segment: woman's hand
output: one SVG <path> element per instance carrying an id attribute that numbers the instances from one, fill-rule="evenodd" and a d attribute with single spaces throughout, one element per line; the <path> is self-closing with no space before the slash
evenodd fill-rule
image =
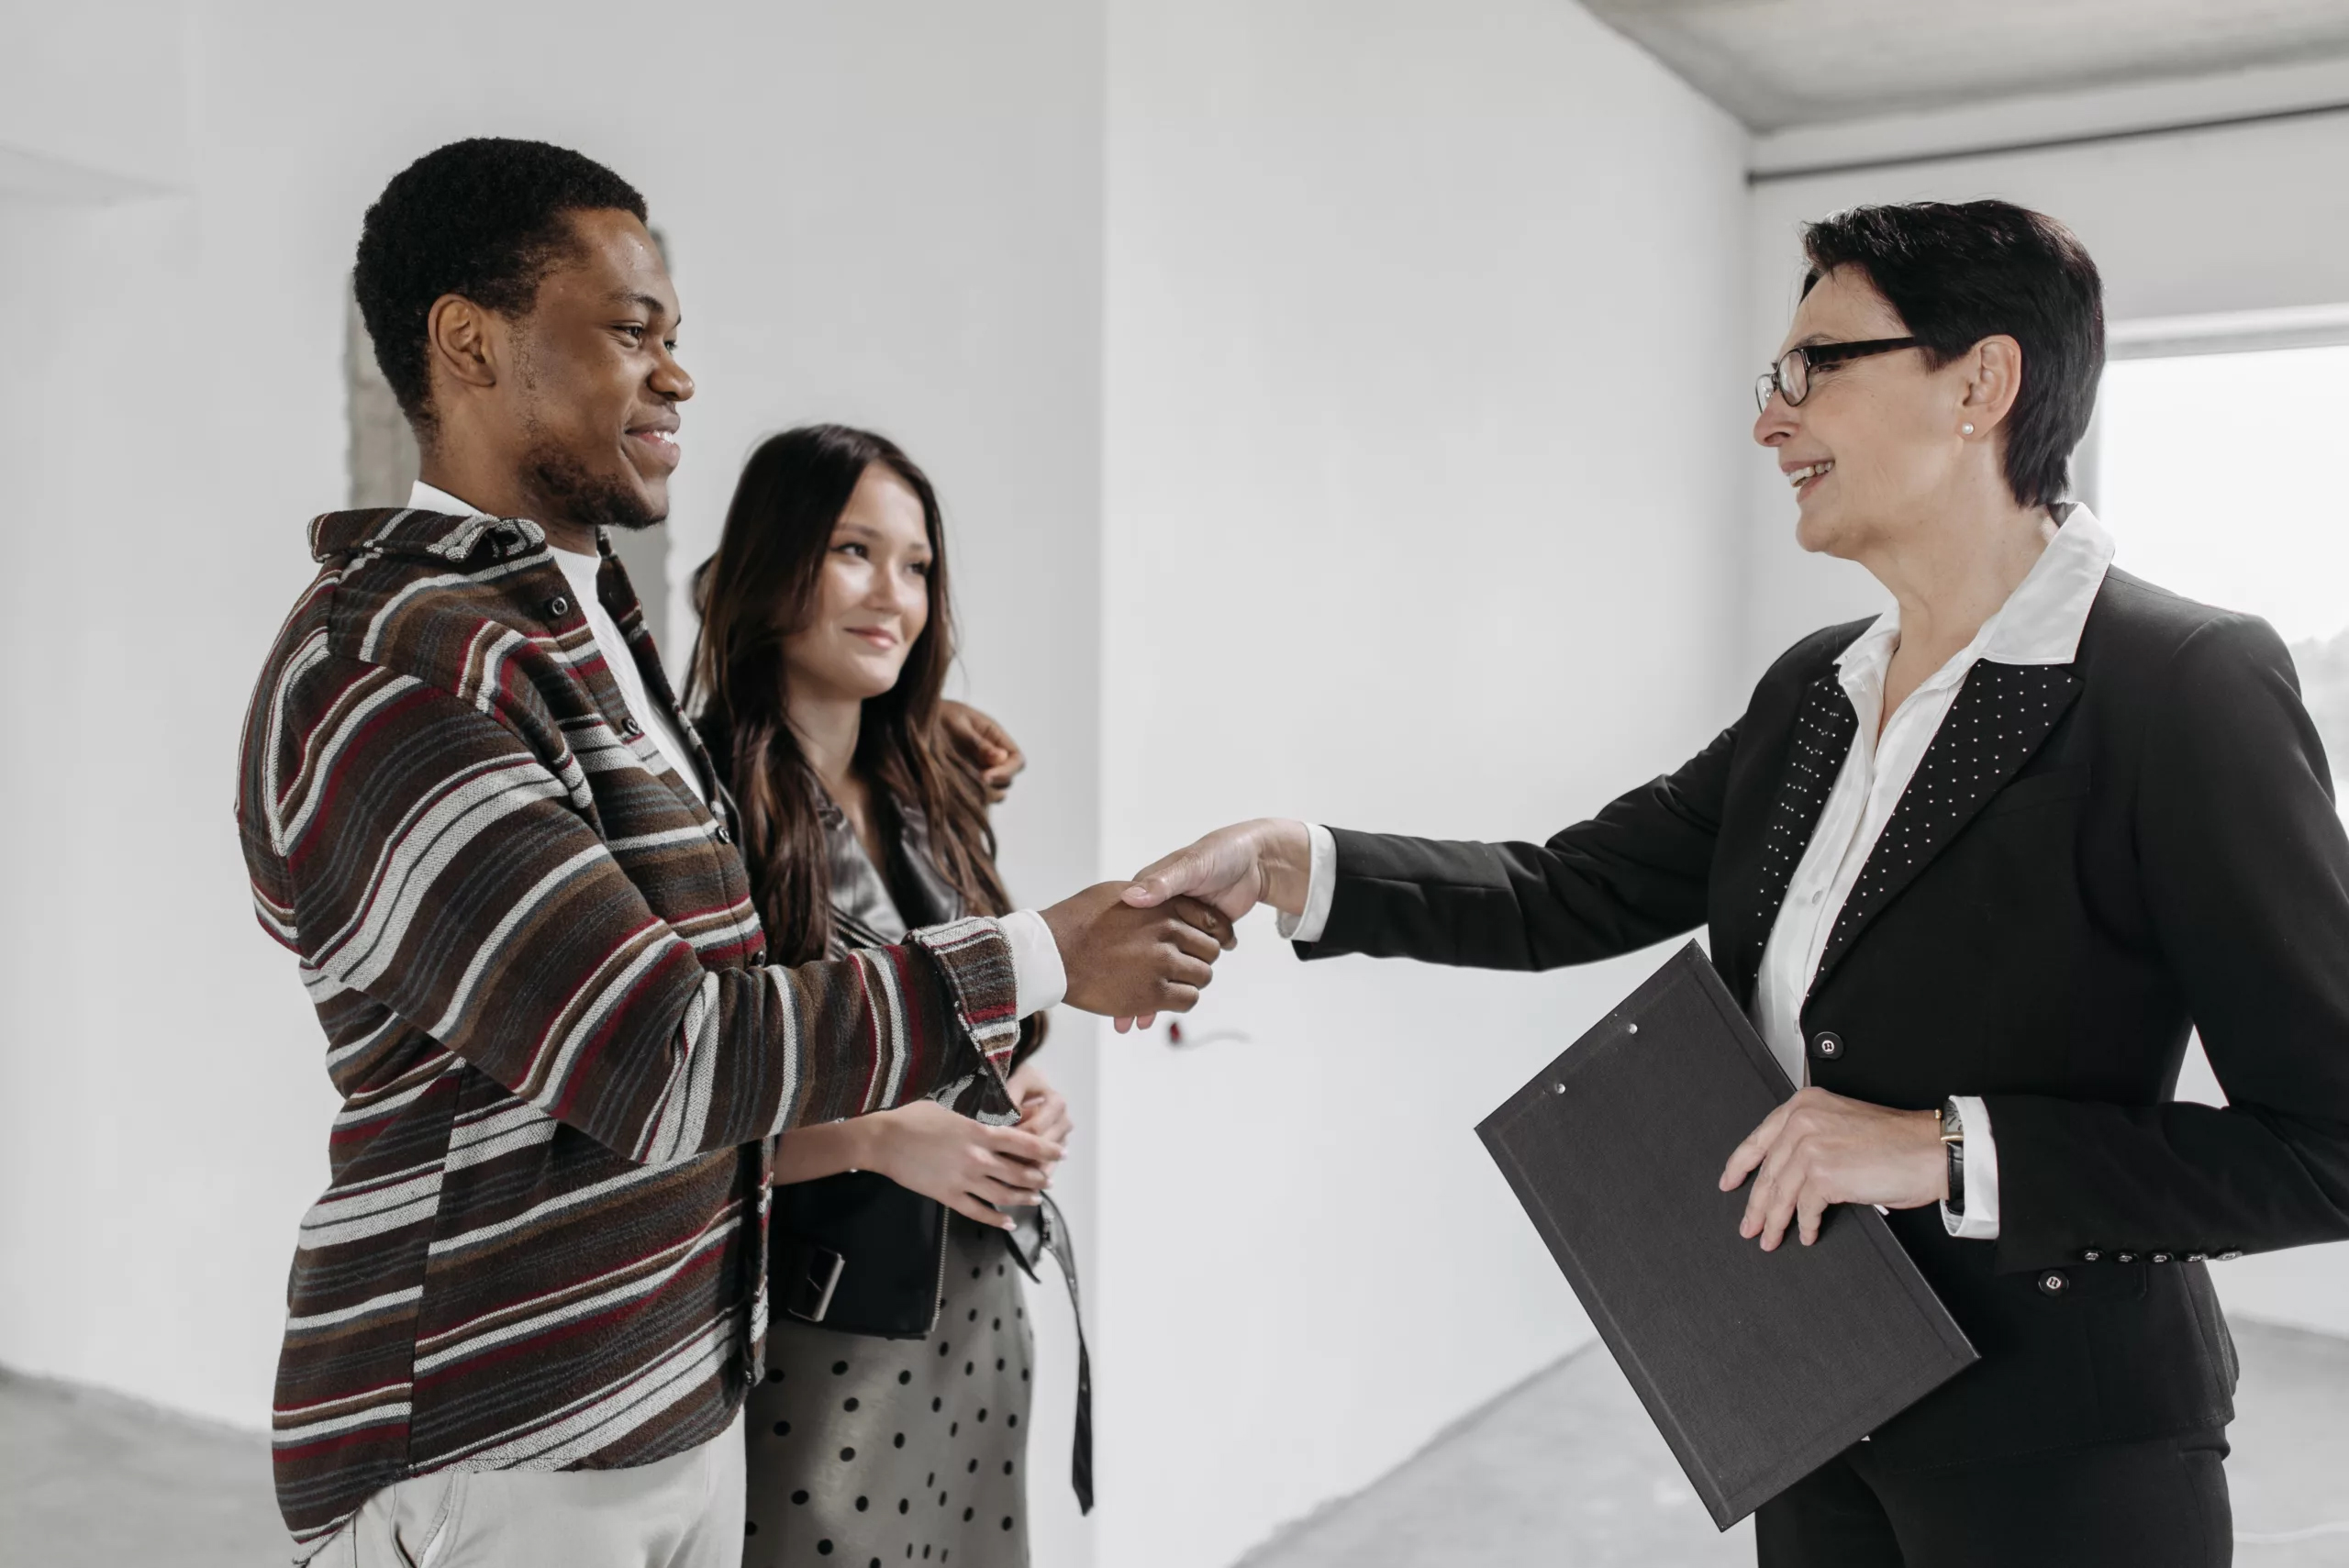
<path id="1" fill-rule="evenodd" d="M 1019 1128 L 1064 1151 L 1074 1126 L 1065 1099 L 1048 1081 L 1032 1056 L 1013 1073 L 1007 1086 L 1020 1115 Z"/>
<path id="2" fill-rule="evenodd" d="M 1014 1221 L 998 1210 L 1036 1206 L 1063 1147 L 1024 1128 L 991 1127 L 971 1119 L 932 1101 L 922 1100 L 867 1117 L 872 1136 L 867 1168 L 989 1227 L 1010 1229 Z"/>
<path id="3" fill-rule="evenodd" d="M 940 719 L 958 756 L 976 772 L 990 804 L 1000 803 L 1007 795 L 1013 780 L 1028 764 L 1023 752 L 1008 733 L 994 718 L 964 704 L 948 698 L 941 703 Z"/>
<path id="4" fill-rule="evenodd" d="M 1754 1178 L 1739 1233 L 1749 1240 L 1759 1236 L 1763 1251 L 1776 1250 L 1790 1222 L 1797 1220 L 1803 1245 L 1815 1242 L 1825 1208 L 1835 1203 L 1865 1203 L 1909 1209 L 1941 1201 L 1947 1196 L 1947 1169 L 1937 1111 L 1897 1111 L 1809 1086 L 1779 1106 L 1731 1154 L 1720 1179 L 1720 1190 L 1731 1192 L 1752 1173 Z"/>
<path id="5" fill-rule="evenodd" d="M 1235 922 L 1262 901 L 1293 916 L 1303 913 L 1310 887 L 1311 834 L 1304 821 L 1262 817 L 1219 829 L 1141 870 L 1125 895 L 1126 902 L 1145 908 L 1186 894 L 1210 906 Z"/>

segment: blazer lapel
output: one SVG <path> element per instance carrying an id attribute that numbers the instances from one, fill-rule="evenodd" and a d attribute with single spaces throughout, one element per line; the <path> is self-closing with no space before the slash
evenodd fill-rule
<path id="1" fill-rule="evenodd" d="M 1750 995 L 1770 932 L 1854 740 L 1857 717 L 1837 675 L 1831 671 L 1812 681 L 1798 711 L 1785 767 L 1765 833 L 1759 881 L 1751 898 L 1753 916 L 1738 954 L 1740 989 Z"/>
<path id="2" fill-rule="evenodd" d="M 1889 819 L 1837 917 L 1812 983 L 1813 995 L 1860 935 L 1957 835 L 2036 751 L 2075 699 L 2082 684 L 2066 665 L 2000 665 L 1986 661 L 1975 664 Z"/>

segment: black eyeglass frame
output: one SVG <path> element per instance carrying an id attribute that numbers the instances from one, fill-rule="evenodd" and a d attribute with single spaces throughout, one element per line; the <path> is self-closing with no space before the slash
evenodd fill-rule
<path id="1" fill-rule="evenodd" d="M 1811 386 L 1810 373 L 1820 367 L 1911 348 L 1924 347 L 1918 338 L 1905 337 L 1798 346 L 1789 350 L 1756 379 L 1754 390 L 1758 411 L 1766 412 L 1773 395 L 1783 396 L 1789 406 L 1799 406 L 1808 397 Z M 1798 377 L 1788 376 L 1789 362 L 1800 365 Z M 1798 396 L 1789 382 L 1798 378 L 1802 389 Z"/>

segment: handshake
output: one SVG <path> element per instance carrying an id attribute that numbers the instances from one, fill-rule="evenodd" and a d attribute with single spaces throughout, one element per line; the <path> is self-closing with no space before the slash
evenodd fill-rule
<path id="1" fill-rule="evenodd" d="M 1310 843 L 1302 822 L 1267 818 L 1224 828 L 1146 867 L 1132 881 L 1097 884 L 1041 912 L 1059 949 L 1067 981 L 1066 1002 L 1075 1007 L 1115 1018 L 1120 1032 L 1134 1025 L 1147 1027 L 1160 1012 L 1187 1012 L 1211 980 L 1215 958 L 1237 945 L 1233 922 L 1261 901 L 1292 914 L 1302 912 L 1309 881 Z"/>

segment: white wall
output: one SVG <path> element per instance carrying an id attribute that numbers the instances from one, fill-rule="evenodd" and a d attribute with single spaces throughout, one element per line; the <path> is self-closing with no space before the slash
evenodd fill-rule
<path id="1" fill-rule="evenodd" d="M 756 434 L 818 416 L 873 422 L 898 436 L 938 478 L 955 529 L 972 694 L 1016 728 L 1035 763 L 1001 822 L 1009 879 L 1034 898 L 1089 878 L 1097 851 L 1097 697 L 1101 250 L 1101 13 L 1089 0 L 1033 0 L 985 9 L 927 1 L 685 8 L 658 17 L 616 4 L 302 7 L 250 0 L 114 3 L 12 16 L 0 63 L 0 186 L 74 200 L 0 200 L 0 284 L 26 321 L 0 410 L 14 433 L 0 627 L 15 660 L 6 719 L 37 761 L 6 774 L 0 913 L 0 1363 L 96 1382 L 250 1426 L 265 1422 L 295 1220 L 321 1185 L 331 1095 L 294 963 L 253 925 L 229 817 L 238 721 L 266 643 L 309 570 L 302 525 L 343 496 L 342 297 L 362 210 L 393 172 L 432 146 L 467 133 L 543 137 L 599 157 L 642 187 L 673 246 L 700 396 L 687 410 L 673 560 L 687 567 L 713 544 L 732 473 Z M 1038 1296 L 1047 1343 L 1036 1411 L 1039 1560 L 1065 1564 L 1090 1555 L 1063 1485 L 1070 1384 L 1056 1302 Z M 1087 1030 L 1065 1019 L 1055 1053 L 1090 1124 Z M 1088 1237 L 1090 1174 L 1076 1169 L 1062 1184 Z"/>
<path id="2" fill-rule="evenodd" d="M 1542 837 L 1690 753 L 1720 727 L 1741 427 L 1742 136 L 1722 115 L 1575 6 L 1546 0 L 1116 4 L 1111 4 L 1103 840 L 1109 868 L 1125 871 L 1222 821 L 1269 812 L 1424 834 Z M 1619 996 L 1657 955 L 1537 979 L 1347 960 L 1305 969 L 1257 917 L 1186 1029 L 1249 1036 L 1176 1052 L 1159 1040 L 1105 1041 L 1100 1386 L 1105 1561 L 1127 1568 L 1222 1562 L 1323 1499 L 1366 1484 L 1464 1411 L 1589 1335 L 1572 1296 L 1473 1135 L 1473 1124 Z"/>
<path id="3" fill-rule="evenodd" d="M 184 185 L 190 172 L 194 18 L 184 0 L 108 0 L 107 4 L 64 6 L 12 6 L 5 16 L 8 49 L 0 54 L 0 184 L 38 189 L 59 198 L 157 194 Z"/>
<path id="4" fill-rule="evenodd" d="M 1859 203 L 2000 196 L 2053 215 L 2076 229 L 2106 281 L 2108 318 L 2111 323 L 2349 303 L 2349 191 L 2340 173 L 2349 162 L 2349 116 L 2336 116 L 1756 185 L 1751 207 L 1749 361 L 1756 373 L 1776 350 L 1798 295 L 1800 222 Z M 1794 506 L 1774 470 L 1756 469 L 1748 487 L 1742 680 L 1750 683 L 1776 653 L 1809 629 L 1880 609 L 1882 594 L 1858 567 L 1801 553 L 1792 543 Z M 2349 1334 L 2349 1243 L 2243 1259 L 2213 1270 L 2228 1309 Z M 2223 1097 L 2198 1050 L 2189 1060 L 2181 1095 L 2217 1103 Z M 2194 439 L 2194 409 L 2176 410 L 2180 439 Z"/>

